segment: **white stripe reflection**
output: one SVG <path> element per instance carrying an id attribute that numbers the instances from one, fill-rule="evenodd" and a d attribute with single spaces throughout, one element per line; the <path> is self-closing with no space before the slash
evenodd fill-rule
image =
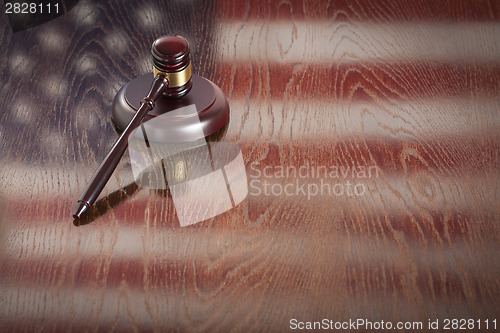
<path id="1" fill-rule="evenodd" d="M 235 62 L 261 61 L 283 63 L 299 63 L 330 64 L 339 62 L 380 61 L 417 61 L 498 62 L 500 55 L 500 24 L 491 22 L 457 23 L 423 23 L 400 22 L 389 25 L 364 22 L 332 22 L 326 21 L 312 22 L 285 22 L 252 21 L 250 22 L 224 22 L 218 25 L 216 40 L 221 41 L 217 46 L 219 56 L 222 61 Z"/>
<path id="2" fill-rule="evenodd" d="M 403 317 L 424 320 L 424 326 L 427 322 L 427 312 L 416 310 L 414 302 L 410 301 L 407 296 L 392 292 L 368 290 L 370 297 L 350 290 L 343 277 L 333 273 L 312 277 L 306 273 L 299 277 L 301 289 L 288 290 L 280 297 L 274 296 L 275 290 L 270 289 L 277 283 L 263 282 L 269 284 L 269 288 L 260 284 L 242 297 L 224 292 L 211 297 L 190 293 L 190 289 L 176 292 L 167 289 L 168 287 L 139 288 L 128 285 L 125 281 L 119 288 L 96 289 L 85 286 L 57 287 L 45 289 L 24 286 L 16 289 L 0 288 L 1 293 L 10 307 L 2 307 L 0 314 L 3 323 L 8 324 L 12 321 L 18 322 L 19 318 L 25 319 L 28 327 L 49 322 L 50 326 L 86 328 L 111 327 L 113 331 L 145 330 L 158 331 L 180 330 L 213 331 L 214 327 L 229 331 L 241 327 L 244 332 L 246 321 L 242 321 L 241 317 L 262 318 L 269 309 L 287 309 L 276 312 L 274 320 L 267 323 L 272 331 L 282 331 L 283 323 L 287 323 L 298 312 L 305 318 L 315 318 L 323 312 L 328 298 L 333 297 L 342 300 L 343 307 L 338 309 L 331 318 L 342 321 L 346 318 L 364 318 L 365 320 L 378 321 L 382 318 L 395 324 Z M 458 313 L 465 317 L 470 313 L 470 305 L 465 301 L 420 294 L 423 300 L 432 300 L 434 315 L 438 318 L 447 318 L 450 313 Z M 332 288 L 327 289 L 328 281 L 318 287 L 309 281 L 323 281 L 328 278 L 338 281 Z M 233 290 L 239 286 L 227 283 L 222 290 Z M 214 316 L 215 306 L 218 313 L 223 313 L 225 319 L 222 324 L 219 316 Z M 398 315 L 393 314 L 392 303 L 398 304 Z M 487 317 L 493 315 L 490 310 L 484 309 L 483 314 Z M 256 302 L 265 304 L 265 310 L 255 306 Z M 299 291 L 306 288 L 310 293 L 305 296 Z M 315 298 L 311 299 L 311 295 L 321 297 L 320 302 Z M 219 302 L 222 296 L 227 302 Z M 203 318 L 203 320 L 193 320 L 193 318 Z"/>
<path id="3" fill-rule="evenodd" d="M 356 101 L 351 102 L 328 100 L 305 100 L 301 102 L 285 102 L 275 99 L 267 103 L 256 101 L 247 102 L 237 99 L 231 100 L 231 125 L 226 137 L 244 139 L 256 137 L 278 143 L 283 140 L 318 139 L 336 138 L 340 141 L 354 137 L 373 138 L 387 138 L 399 140 L 428 139 L 467 135 L 477 136 L 479 134 L 495 133 L 500 125 L 500 99 L 474 99 L 456 98 L 454 99 L 442 99 L 384 102 L 379 103 Z"/>

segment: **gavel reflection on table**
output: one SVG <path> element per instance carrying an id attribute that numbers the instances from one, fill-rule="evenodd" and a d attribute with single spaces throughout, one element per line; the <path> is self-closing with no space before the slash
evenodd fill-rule
<path id="1" fill-rule="evenodd" d="M 94 203 L 111 176 L 128 146 L 128 138 L 142 122 L 161 116 L 163 125 L 158 136 L 166 142 L 183 142 L 194 141 L 213 134 L 222 128 L 229 119 L 229 106 L 225 96 L 218 86 L 207 79 L 192 73 L 189 46 L 187 40 L 179 36 L 167 35 L 159 38 L 153 42 L 151 50 L 153 63 L 154 75 L 146 74 L 138 77 L 125 84 L 116 95 L 113 105 L 112 120 L 122 133 L 95 172 L 77 203 L 73 217 L 78 220 Z M 170 116 L 169 112 L 183 107 L 195 105 L 192 109 L 196 114 L 181 115 L 174 113 Z M 190 116 L 194 116 L 199 120 L 197 124 L 199 128 L 193 130 L 193 125 L 190 121 Z"/>

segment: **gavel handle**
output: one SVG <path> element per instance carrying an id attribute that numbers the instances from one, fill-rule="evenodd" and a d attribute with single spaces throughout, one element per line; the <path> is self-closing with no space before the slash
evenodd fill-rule
<path id="1" fill-rule="evenodd" d="M 150 90 L 147 96 L 141 100 L 141 105 L 128 124 L 109 152 L 94 173 L 91 179 L 77 203 L 75 211 L 73 215 L 74 219 L 79 219 L 85 211 L 87 211 L 94 203 L 111 176 L 128 146 L 128 139 L 130 135 L 139 125 L 148 112 L 153 109 L 156 101 L 168 87 L 168 79 L 159 73 L 155 78 Z"/>

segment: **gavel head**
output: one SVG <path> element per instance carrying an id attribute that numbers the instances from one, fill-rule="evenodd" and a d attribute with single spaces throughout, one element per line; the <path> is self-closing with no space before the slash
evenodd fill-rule
<path id="1" fill-rule="evenodd" d="M 155 40 L 152 45 L 151 51 L 153 59 L 154 71 L 154 75 L 162 74 L 169 80 L 168 89 L 162 94 L 167 97 L 174 98 L 182 97 L 188 93 L 192 87 L 191 70 L 191 64 L 189 54 L 189 45 L 186 39 L 180 36 L 170 35 L 165 35 Z"/>
<path id="2" fill-rule="evenodd" d="M 162 98 L 158 98 L 153 109 L 146 115 L 145 120 L 151 120 L 159 116 L 172 121 L 165 121 L 164 130 L 160 130 L 163 142 L 186 142 L 200 139 L 198 134 L 194 135 L 192 131 L 193 127 L 183 123 L 179 120 L 190 117 L 176 115 L 170 111 L 193 105 L 196 109 L 191 116 L 199 117 L 205 137 L 214 134 L 222 128 L 229 120 L 229 107 L 226 97 L 220 88 L 211 81 L 192 72 L 191 68 L 189 44 L 183 37 L 172 35 L 166 35 L 154 40 L 151 49 L 154 73 L 154 78 L 161 73 L 168 81 L 167 91 L 162 93 Z M 124 130 L 139 108 L 143 99 L 147 95 L 152 83 L 152 73 L 147 73 L 133 79 L 125 84 L 118 92 L 113 103 L 112 119 L 118 129 Z"/>

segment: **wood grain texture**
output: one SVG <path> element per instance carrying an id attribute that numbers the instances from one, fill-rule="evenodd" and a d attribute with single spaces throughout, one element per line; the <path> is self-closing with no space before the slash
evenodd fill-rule
<path id="1" fill-rule="evenodd" d="M 0 285 L 0 332 L 130 331 L 273 332 L 289 330 L 292 317 L 300 321 L 366 319 L 373 321 L 420 321 L 453 318 L 500 320 L 500 202 L 499 198 L 500 58 L 500 4 L 496 1 L 451 1 L 438 5 L 433 1 L 248 1 L 215 0 L 186 2 L 174 1 L 84 1 L 56 20 L 13 35 L 6 16 L 0 15 Z M 237 207 L 215 218 L 181 229 L 172 198 L 163 192 L 136 188 L 127 154 L 104 189 L 94 218 L 78 226 L 70 217 L 75 201 L 117 136 L 111 121 L 111 105 L 116 92 L 131 78 L 150 71 L 149 46 L 159 34 L 181 34 L 190 41 L 194 71 L 218 84 L 227 95 L 232 115 L 222 141 L 237 142 L 242 150 L 250 187 L 248 197 Z M 300 186 L 319 189 L 325 184 L 345 192 L 310 195 L 296 190 Z M 347 195 L 347 181 L 364 189 L 362 195 Z M 279 170 L 299 170 L 302 166 L 307 174 L 279 175 Z M 351 171 L 374 167 L 371 177 Z M 288 184 L 294 189 L 291 195 L 276 190 Z M 341 175 L 321 173 L 322 167 Z"/>

